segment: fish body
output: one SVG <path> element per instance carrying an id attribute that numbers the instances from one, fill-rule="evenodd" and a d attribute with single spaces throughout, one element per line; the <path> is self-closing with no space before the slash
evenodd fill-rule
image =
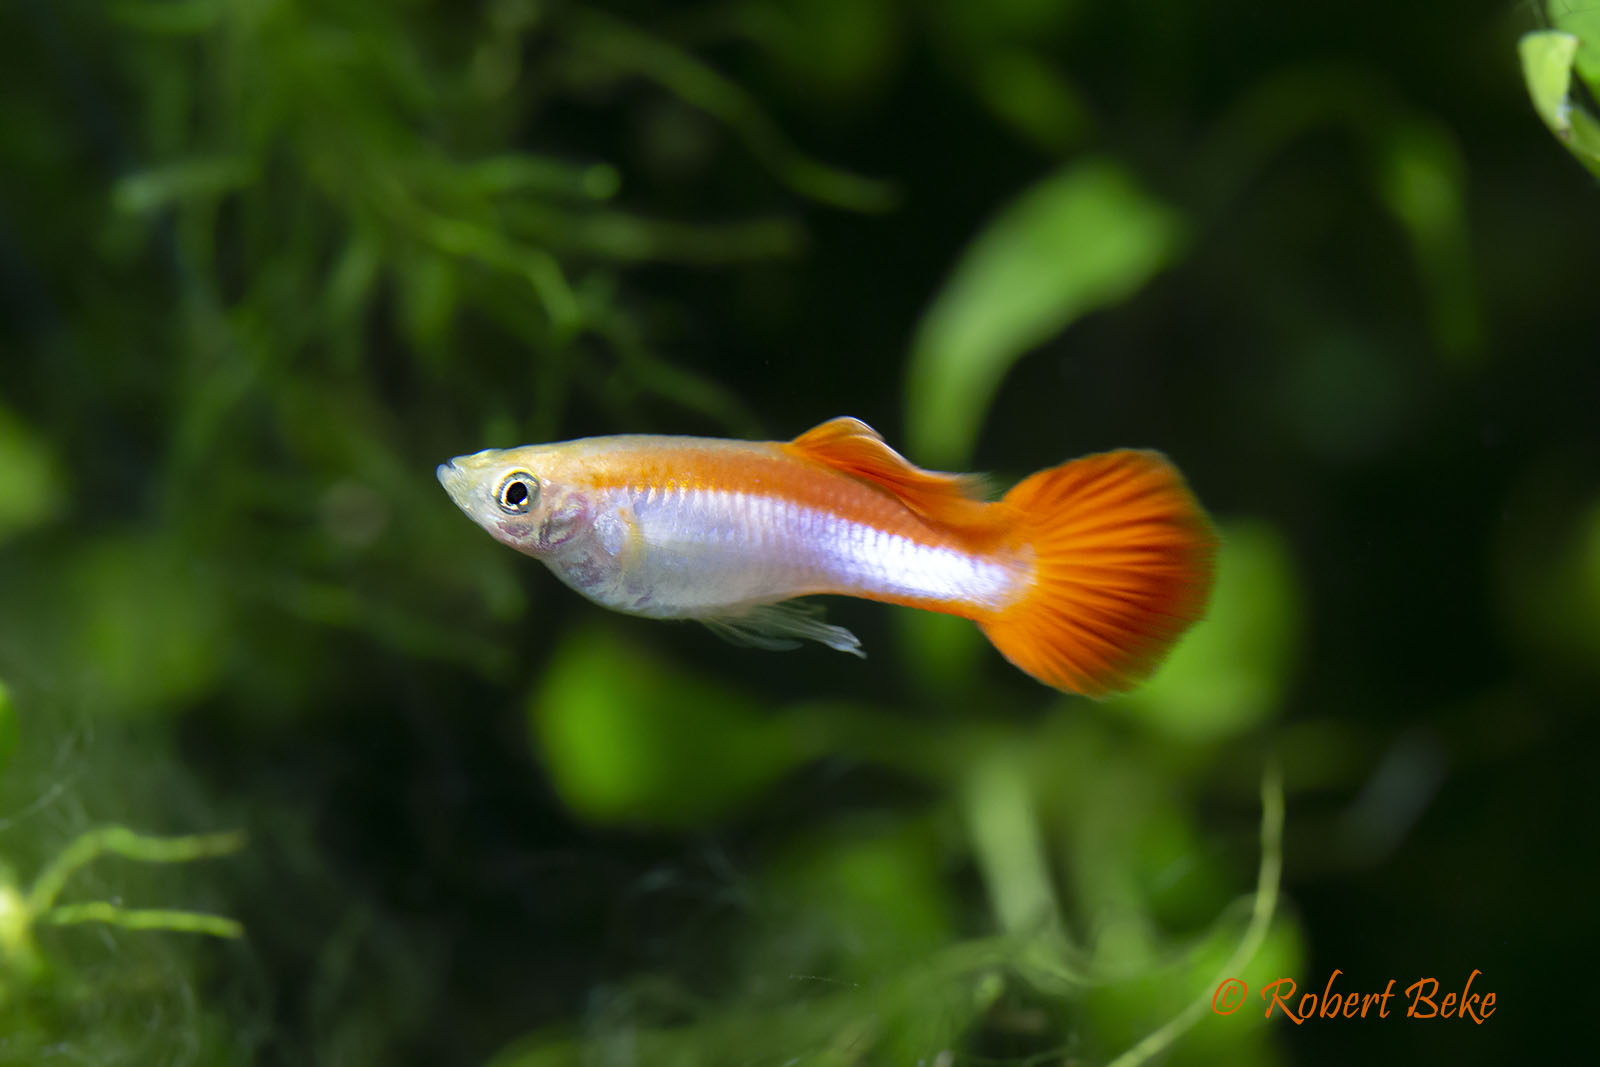
<path id="1" fill-rule="evenodd" d="M 647 617 L 700 620 L 732 639 L 769 647 L 788 647 L 801 637 L 859 654 L 859 642 L 848 631 L 823 621 L 794 598 L 825 594 L 857 596 L 973 618 L 1012 661 L 1050 685 L 1095 694 L 1125 688 L 1142 676 L 1202 609 L 1209 587 L 1214 536 L 1175 470 L 1155 452 L 1116 452 L 1088 458 L 1032 476 L 999 502 L 984 501 L 977 478 L 916 469 L 860 421 L 841 417 L 788 442 L 750 442 L 688 437 L 618 436 L 480 452 L 440 465 L 437 476 L 457 505 L 499 541 L 541 560 L 567 585 L 605 608 Z"/>

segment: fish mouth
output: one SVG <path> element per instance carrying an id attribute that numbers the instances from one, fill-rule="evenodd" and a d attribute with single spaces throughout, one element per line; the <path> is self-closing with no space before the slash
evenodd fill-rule
<path id="1" fill-rule="evenodd" d="M 438 480 L 450 498 L 457 506 L 466 512 L 470 486 L 469 473 L 457 465 L 453 459 L 437 465 L 435 473 Z"/>

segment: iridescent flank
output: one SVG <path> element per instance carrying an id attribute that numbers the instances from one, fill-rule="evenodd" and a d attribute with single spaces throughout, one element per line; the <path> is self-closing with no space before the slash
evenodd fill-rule
<path id="1" fill-rule="evenodd" d="M 922 537 L 886 530 L 821 507 L 809 506 L 762 492 L 725 489 L 660 489 L 635 486 L 603 493 L 601 500 L 621 499 L 620 511 L 630 508 L 643 545 L 630 582 L 641 590 L 641 599 L 629 605 L 607 605 L 656 617 L 690 617 L 809 594 L 838 593 L 904 600 L 975 603 L 996 610 L 1015 592 L 1017 574 L 1005 561 L 966 553 L 925 529 Z"/>

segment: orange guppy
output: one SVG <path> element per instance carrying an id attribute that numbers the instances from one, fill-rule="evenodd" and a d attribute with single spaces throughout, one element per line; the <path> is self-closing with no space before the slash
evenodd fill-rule
<path id="1" fill-rule="evenodd" d="M 699 620 L 734 642 L 786 649 L 803 637 L 861 656 L 858 638 L 793 598 L 822 594 L 855 596 L 971 618 L 1010 662 L 1047 685 L 1095 696 L 1128 689 L 1147 676 L 1186 629 L 1203 613 L 1213 579 L 1215 532 L 1175 468 L 1158 452 L 1125 450 L 1088 456 L 1033 474 L 994 502 L 983 500 L 979 478 L 920 470 L 898 455 L 863 421 L 837 417 L 786 443 L 633 434 L 478 452 L 438 466 L 437 477 L 457 505 L 496 539 L 545 563 L 564 583 L 599 605 L 643 617 Z"/>

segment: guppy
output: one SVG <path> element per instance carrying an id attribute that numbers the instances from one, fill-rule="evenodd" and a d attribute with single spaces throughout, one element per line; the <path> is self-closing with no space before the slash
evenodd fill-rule
<path id="1" fill-rule="evenodd" d="M 981 478 L 918 469 L 890 448 L 869 425 L 848 417 L 833 419 L 786 443 L 634 434 L 477 452 L 440 465 L 436 475 L 457 506 L 496 539 L 545 563 L 565 585 L 604 607 L 649 618 L 698 620 L 735 642 L 786 649 L 806 638 L 862 656 L 859 639 L 795 598 L 823 594 L 855 596 L 971 618 L 1010 662 L 1047 685 L 1095 696 L 1128 689 L 1149 674 L 1186 629 L 1203 613 L 1213 580 L 1214 530 L 1176 469 L 1155 451 L 1120 450 L 1083 457 L 1029 476 L 994 503 L 984 500 Z"/>

